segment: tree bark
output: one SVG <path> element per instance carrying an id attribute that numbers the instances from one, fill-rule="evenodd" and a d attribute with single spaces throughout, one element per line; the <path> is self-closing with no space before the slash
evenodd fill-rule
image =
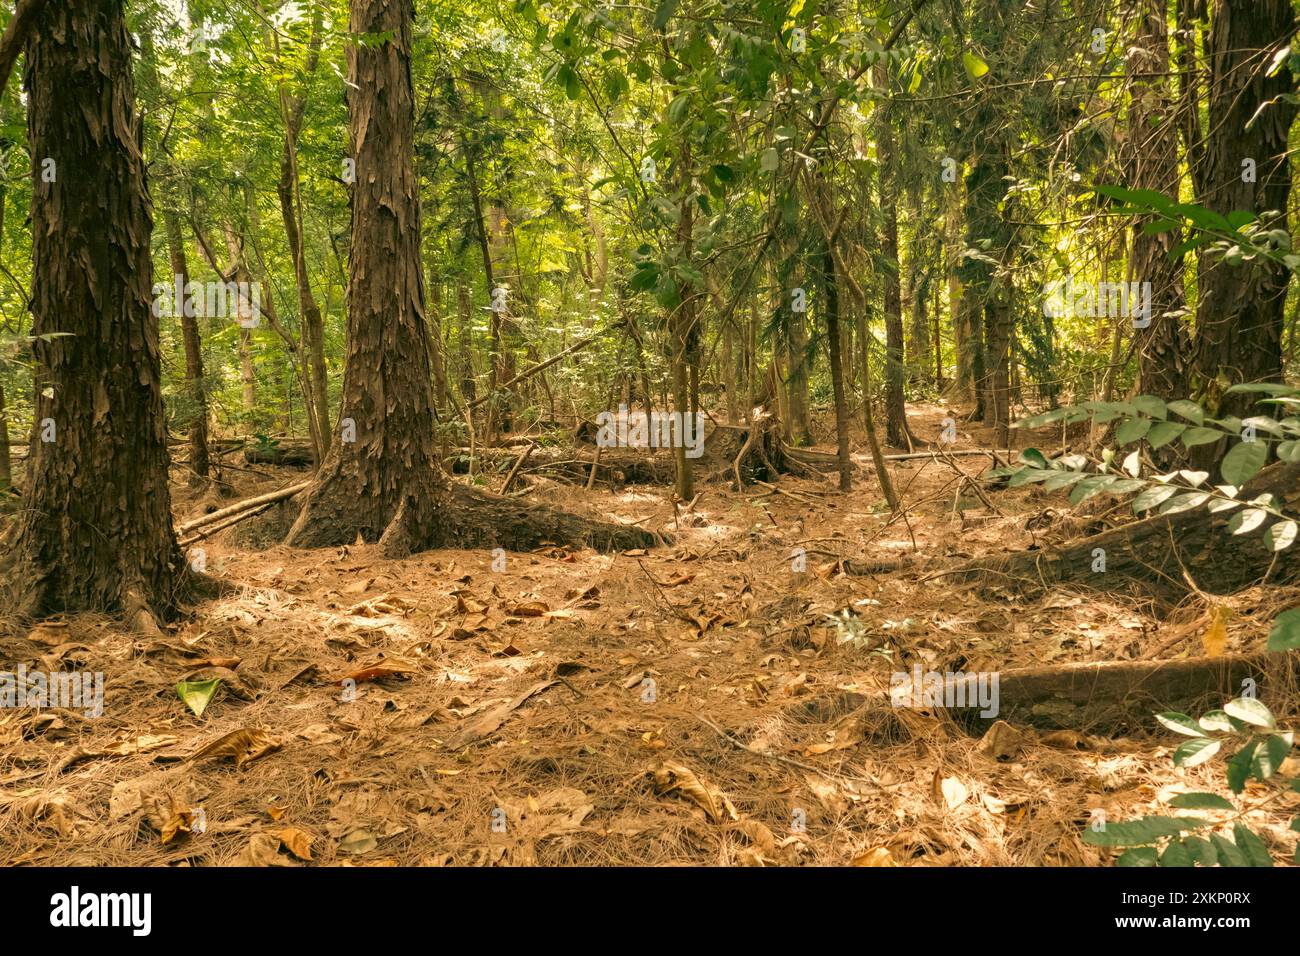
<path id="1" fill-rule="evenodd" d="M 151 210 L 141 153 L 132 72 L 132 45 L 121 0 L 82 0 L 44 7 L 28 42 L 26 58 L 27 114 L 34 186 L 31 213 L 33 240 L 32 330 L 35 371 L 35 421 L 23 504 L 11 543 L 10 604 L 24 618 L 90 610 L 125 613 L 134 629 L 156 633 L 155 617 L 171 617 L 191 579 L 172 527 L 157 321 L 152 309 Z M 45 158 L 55 159 L 55 182 L 42 177 Z"/>
<path id="2" fill-rule="evenodd" d="M 1286 67 L 1267 77 L 1275 53 L 1288 44 L 1297 27 L 1291 0 L 1215 0 L 1207 45 L 1210 79 L 1208 100 L 1209 120 L 1204 162 L 1207 191 L 1201 202 L 1221 215 L 1238 210 L 1278 214 L 1269 225 L 1286 230 L 1291 181 L 1287 138 L 1297 107 L 1282 98 L 1295 90 L 1291 73 Z M 1195 344 L 1195 389 L 1213 415 L 1245 415 L 1253 403 L 1251 396 L 1222 395 L 1228 384 L 1278 380 L 1281 374 L 1281 334 L 1290 270 L 1263 259 L 1233 267 L 1203 250 L 1198 265 L 1198 305 Z M 1243 161 L 1255 161 L 1255 181 L 1247 183 Z"/>
<path id="3" fill-rule="evenodd" d="M 414 166 L 414 111 L 410 61 L 414 10 L 413 0 L 352 0 L 350 26 L 352 34 L 391 34 L 382 44 L 349 44 L 347 51 L 350 143 L 356 171 L 352 207 L 348 342 L 338 440 L 333 441 L 285 543 L 315 548 L 352 543 L 358 535 L 367 542 L 379 542 L 385 554 L 400 557 L 449 536 L 451 488 L 437 461 L 420 238 L 419 185 Z"/>
<path id="4" fill-rule="evenodd" d="M 1128 126 L 1129 180 L 1133 189 L 1149 189 L 1176 196 L 1180 177 L 1176 112 L 1168 92 L 1166 77 L 1170 67 L 1165 0 L 1133 0 L 1129 11 L 1136 23 L 1136 37 L 1127 54 L 1131 90 Z M 1170 260 L 1169 252 L 1182 240 L 1175 231 L 1149 235 L 1143 232 L 1144 222 L 1134 223 L 1131 244 L 1132 281 L 1151 283 L 1151 311 L 1149 327 L 1135 329 L 1139 362 L 1139 392 L 1171 400 L 1187 397 L 1191 339 L 1184 317 L 1183 259 Z"/>

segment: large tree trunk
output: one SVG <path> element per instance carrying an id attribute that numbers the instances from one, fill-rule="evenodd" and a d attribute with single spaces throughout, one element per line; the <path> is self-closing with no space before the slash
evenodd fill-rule
<path id="1" fill-rule="evenodd" d="M 1283 97 L 1295 91 L 1291 71 L 1285 67 L 1268 76 L 1273 57 L 1295 34 L 1295 16 L 1290 0 L 1215 0 L 1207 49 L 1210 69 L 1209 120 L 1204 161 L 1207 193 L 1200 201 L 1222 215 L 1237 210 L 1281 214 L 1269 225 L 1286 230 L 1291 179 L 1287 143 L 1296 108 Z M 1209 252 L 1199 257 L 1195 371 L 1197 390 L 1213 414 L 1245 414 L 1252 403 L 1250 396 L 1223 396 L 1224 387 L 1234 383 L 1277 380 L 1281 374 L 1281 339 L 1284 309 L 1290 273 L 1286 267 L 1261 259 L 1235 267 L 1225 263 Z M 1242 164 L 1249 159 L 1255 163 L 1255 176 L 1246 175 Z"/>
<path id="2" fill-rule="evenodd" d="M 1130 11 L 1136 21 L 1136 37 L 1128 52 L 1128 71 L 1131 83 L 1128 143 L 1130 186 L 1177 196 L 1180 176 L 1176 114 L 1168 92 L 1169 56 L 1165 0 L 1132 0 Z M 1136 330 L 1139 361 L 1139 392 L 1173 400 L 1187 396 L 1190 337 L 1182 312 L 1185 305 L 1182 258 L 1171 260 L 1168 254 L 1181 238 L 1175 231 L 1146 235 L 1143 221 L 1134 225 L 1131 246 L 1132 277 L 1136 282 L 1151 282 L 1150 326 Z"/>
<path id="3" fill-rule="evenodd" d="M 350 269 L 348 343 L 338 441 L 334 442 L 285 541 L 292 546 L 323 547 L 377 540 L 385 556 L 396 557 L 443 544 L 525 546 L 548 534 L 556 544 L 578 539 L 613 548 L 649 544 L 654 538 L 640 529 L 579 519 L 453 487 L 439 465 L 436 449 L 424 283 L 420 252 L 421 229 L 418 181 L 414 166 L 414 107 L 410 62 L 415 0 L 352 0 L 350 29 L 353 34 L 389 34 L 384 43 L 348 45 L 348 98 L 352 154 L 356 162 Z M 478 512 L 473 518 L 465 513 L 472 504 Z"/>
<path id="4" fill-rule="evenodd" d="M 391 34 L 382 44 L 350 43 L 347 50 L 350 135 L 356 174 L 353 195 L 349 298 L 348 345 L 338 439 L 333 441 L 286 543 L 309 547 L 349 544 L 359 535 L 368 542 L 379 541 L 387 555 L 400 556 L 448 536 L 452 489 L 436 458 L 423 276 L 421 267 L 419 186 L 414 167 L 413 106 L 410 63 L 414 0 L 352 0 L 350 30 L 355 34 Z"/>
<path id="5" fill-rule="evenodd" d="M 35 374 L 35 418 L 23 505 L 11 545 L 10 604 L 23 617 L 89 610 L 124 612 L 137 630 L 153 631 L 155 616 L 171 616 L 189 576 L 172 527 L 157 321 L 152 309 L 151 210 L 139 146 L 131 63 L 132 47 L 121 0 L 82 0 L 44 7 L 27 47 L 28 131 L 34 181 L 31 213 L 33 241 L 32 303 Z M 45 158 L 56 160 L 56 181 L 47 183 L 41 174 Z"/>

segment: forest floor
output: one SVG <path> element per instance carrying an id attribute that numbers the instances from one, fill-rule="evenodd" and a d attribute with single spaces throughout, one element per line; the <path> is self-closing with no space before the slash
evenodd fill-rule
<path id="1" fill-rule="evenodd" d="M 105 714 L 92 719 L 70 711 L 0 711 L 0 865 L 1096 865 L 1114 858 L 1080 839 L 1097 808 L 1111 820 L 1166 813 L 1172 793 L 1223 789 L 1221 761 L 1178 771 L 1169 758 L 1179 739 L 1150 722 L 1125 737 L 1025 732 L 994 747 L 941 710 L 891 707 L 887 688 L 895 670 L 997 671 L 1026 665 L 1196 655 L 1214 612 L 1198 598 L 1162 617 L 1137 600 L 1060 587 L 1026 603 L 927 576 L 969 557 L 1051 543 L 1111 518 L 1112 500 L 1075 515 L 1063 497 L 1028 488 L 986 490 L 987 503 L 940 460 L 892 463 L 907 519 L 890 521 L 866 454 L 858 455 L 856 489 L 846 496 L 811 478 L 782 477 L 775 490 L 706 484 L 693 512 L 675 518 L 669 489 L 645 486 L 589 491 L 558 483 L 530 493 L 530 499 L 671 533 L 671 545 L 623 555 L 555 548 L 495 560 L 491 552 L 442 550 L 391 562 L 366 545 L 307 552 L 270 543 L 289 515 L 251 521 L 203 542 L 208 571 L 236 587 L 155 640 L 143 640 L 108 618 L 81 615 L 26 631 L 0 623 L 2 657 L 33 669 L 102 671 L 106 676 Z M 1262 650 L 1278 588 L 1217 600 L 1232 608 L 1227 651 Z M 1288 792 L 1245 818 L 1285 863 L 1300 793 Z M 227 471 L 240 498 L 302 480 L 304 472 L 262 468 L 270 477 Z M 221 685 L 200 719 L 177 697 L 176 682 L 217 677 Z M 915 434 L 937 436 L 944 409 L 922 404 L 909 409 Z M 178 521 L 204 512 L 180 480 L 174 487 Z M 989 433 L 962 425 L 957 447 L 989 448 Z M 987 458 L 953 459 L 971 476 L 988 468 Z"/>

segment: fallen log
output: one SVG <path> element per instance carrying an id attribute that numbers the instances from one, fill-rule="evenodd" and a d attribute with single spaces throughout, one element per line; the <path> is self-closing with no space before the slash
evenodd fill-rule
<path id="1" fill-rule="evenodd" d="M 1295 651 L 1151 661 L 1119 661 L 1041 666 L 1001 671 L 996 686 L 986 679 L 983 701 L 996 700 L 992 708 L 981 703 L 978 673 L 961 676 L 923 675 L 920 702 L 925 707 L 927 688 L 942 689 L 942 704 L 959 723 L 976 734 L 998 719 L 1043 728 L 1119 734 L 1157 730 L 1153 714 L 1170 710 L 1197 715 L 1251 691 L 1267 702 L 1270 688 L 1276 688 L 1278 694 L 1290 692 L 1300 674 L 1300 654 Z M 909 674 L 909 685 L 891 688 L 894 704 L 915 704 L 916 669 Z"/>
<path id="2" fill-rule="evenodd" d="M 175 526 L 178 537 L 199 528 L 221 521 L 226 518 L 236 515 L 248 517 L 242 513 L 263 505 L 272 504 L 292 497 L 308 488 L 312 482 L 306 481 L 279 490 L 243 500 Z"/>
<path id="3" fill-rule="evenodd" d="M 278 442 L 272 445 L 252 445 L 245 447 L 243 457 L 247 464 L 263 464 L 300 467 L 315 465 L 315 456 L 309 442 L 296 442 L 290 443 Z"/>

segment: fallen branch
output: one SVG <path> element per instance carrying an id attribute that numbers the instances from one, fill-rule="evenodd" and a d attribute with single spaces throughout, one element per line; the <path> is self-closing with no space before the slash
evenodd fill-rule
<path id="1" fill-rule="evenodd" d="M 195 529 L 209 525 L 231 516 L 239 514 L 262 505 L 272 504 L 292 497 L 310 486 L 311 481 L 305 481 L 279 490 L 244 500 L 176 526 L 177 535 L 182 535 Z"/>

